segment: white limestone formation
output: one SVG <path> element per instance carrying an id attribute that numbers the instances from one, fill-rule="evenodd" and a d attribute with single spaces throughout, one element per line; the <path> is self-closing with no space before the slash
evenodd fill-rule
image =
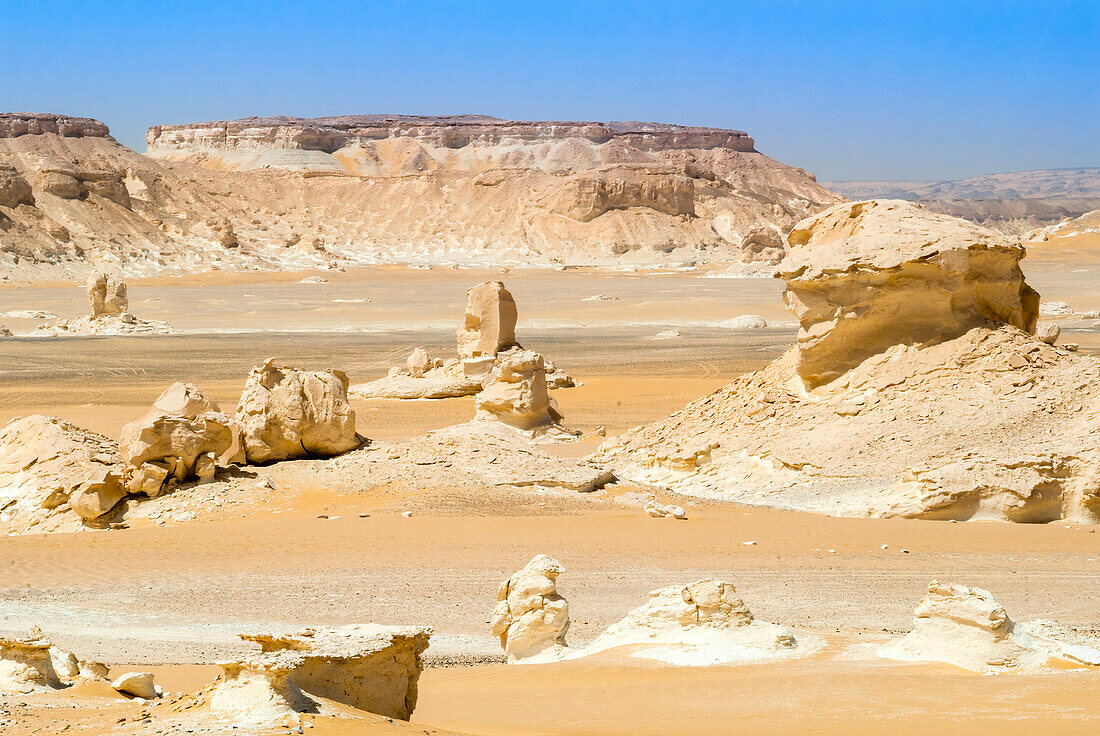
<path id="1" fill-rule="evenodd" d="M 503 582 L 498 590 L 497 601 L 491 620 L 491 632 L 498 637 L 509 661 L 520 661 L 537 657 L 541 660 L 558 658 L 567 653 L 566 635 L 570 625 L 568 602 L 557 592 L 557 578 L 565 570 L 558 561 L 546 555 L 540 554 L 533 558 L 526 566 Z"/>

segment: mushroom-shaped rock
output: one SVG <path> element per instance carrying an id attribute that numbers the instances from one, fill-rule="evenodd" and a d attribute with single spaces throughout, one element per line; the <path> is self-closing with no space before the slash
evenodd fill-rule
<path id="1" fill-rule="evenodd" d="M 1009 243 L 991 231 L 964 220 L 930 212 L 919 204 L 897 200 L 874 200 L 836 205 L 797 224 L 788 237 L 791 249 L 777 276 L 786 281 L 785 302 L 800 320 L 796 370 L 809 388 L 832 381 L 869 357 L 896 345 L 916 345 L 953 339 L 975 327 L 1008 324 L 1033 333 L 1038 315 L 1039 295 L 1026 284 L 1018 262 L 1025 256 L 1023 246 Z"/>
<path id="2" fill-rule="evenodd" d="M 124 497 L 122 484 L 123 468 L 116 444 L 106 437 L 78 427 L 56 417 L 33 415 L 13 420 L 0 431 L 0 504 L 11 518 L 17 515 L 42 516 L 66 504 L 84 520 L 93 520 L 107 513 Z"/>
<path id="3" fill-rule="evenodd" d="M 57 688 L 62 685 L 54 668 L 51 653 L 51 642 L 36 628 L 25 637 L 0 637 L 0 694 L 9 693 L 27 693 L 37 690 Z"/>
<path id="4" fill-rule="evenodd" d="M 87 284 L 87 293 L 91 310 L 92 319 L 110 315 L 120 315 L 128 311 L 127 288 L 125 282 L 119 277 L 100 272 L 95 272 L 90 275 Z"/>
<path id="5" fill-rule="evenodd" d="M 491 618 L 491 630 L 499 639 L 510 662 L 538 656 L 542 658 L 554 658 L 563 654 L 567 647 L 566 636 L 570 623 L 567 600 L 558 593 L 556 579 L 565 570 L 558 561 L 546 555 L 540 554 L 533 558 L 526 566 L 503 582 L 498 591 L 498 602 Z"/>
<path id="6" fill-rule="evenodd" d="M 153 674 L 145 672 L 128 672 L 115 679 L 111 684 L 114 689 L 121 693 L 144 699 L 152 699 L 158 697 Z"/>
<path id="7" fill-rule="evenodd" d="M 532 351 L 520 349 L 501 354 L 484 388 L 475 398 L 476 418 L 484 420 L 496 420 L 523 430 L 530 430 L 559 423 L 562 417 L 548 394 L 544 362 L 542 355 Z"/>
<path id="8" fill-rule="evenodd" d="M 463 324 L 457 333 L 458 353 L 462 359 L 493 355 L 515 344 L 515 330 L 517 319 L 517 307 L 511 294 L 500 281 L 487 281 L 476 285 L 467 291 L 468 301 Z"/>
<path id="9" fill-rule="evenodd" d="M 309 371 L 276 366 L 270 358 L 264 364 L 253 369 L 248 378 L 236 412 L 236 420 L 242 431 L 247 460 L 252 463 L 309 457 L 332 457 L 359 447 L 360 439 L 355 430 L 355 414 L 347 400 L 348 380 L 343 371 Z"/>
<path id="10" fill-rule="evenodd" d="M 407 720 L 413 712 L 417 698 L 417 684 L 422 668 L 421 654 L 428 646 L 431 630 L 423 627 L 392 627 L 365 624 L 331 628 L 321 628 L 282 633 L 241 635 L 243 640 L 257 642 L 265 656 L 290 653 L 301 658 L 289 673 L 290 682 L 307 693 L 339 702 L 383 716 Z"/>
<path id="11" fill-rule="evenodd" d="M 130 492 L 156 496 L 162 484 L 169 476 L 181 481 L 200 476 L 199 468 L 212 468 L 215 460 L 224 464 L 244 461 L 239 429 L 234 421 L 196 387 L 190 384 L 175 383 L 159 396 L 149 413 L 142 418 L 124 426 L 121 433 L 120 452 L 128 467 L 128 488 Z"/>
<path id="12" fill-rule="evenodd" d="M 928 593 L 917 605 L 914 615 L 914 627 L 909 633 L 879 650 L 880 656 L 896 660 L 945 662 L 974 672 L 990 673 L 1036 669 L 1059 659 L 1064 664 L 1100 666 L 1100 639 L 1087 646 L 1070 640 L 1071 634 L 1048 622 L 1014 622 L 989 591 L 960 585 L 950 585 L 932 581 L 928 587 Z"/>

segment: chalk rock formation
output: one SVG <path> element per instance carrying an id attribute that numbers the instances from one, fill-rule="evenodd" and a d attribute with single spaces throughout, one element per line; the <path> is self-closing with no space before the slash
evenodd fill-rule
<path id="1" fill-rule="evenodd" d="M 142 418 L 124 426 L 121 433 L 120 452 L 128 467 L 128 488 L 130 493 L 159 496 L 163 482 L 170 478 L 181 482 L 203 475 L 207 468 L 211 471 L 218 464 L 244 463 L 244 455 L 239 429 L 234 420 L 222 412 L 216 403 L 204 395 L 196 386 L 177 382 L 164 391 L 154 403 L 153 408 Z"/>
<path id="2" fill-rule="evenodd" d="M 460 358 L 467 359 L 494 355 L 515 344 L 515 331 L 518 314 L 516 304 L 511 294 L 499 280 L 479 283 L 467 291 L 468 301 L 463 324 L 457 333 L 458 351 Z"/>
<path id="3" fill-rule="evenodd" d="M 241 667 L 254 673 L 249 680 L 261 676 L 271 682 L 271 688 L 294 708 L 294 691 L 289 689 L 291 685 L 312 695 L 339 702 L 386 717 L 407 720 L 415 709 L 418 679 L 422 669 L 421 653 L 428 647 L 431 629 L 421 627 L 393 627 L 366 624 L 329 628 L 322 628 L 272 634 L 246 634 L 242 639 L 260 644 L 263 658 Z"/>
<path id="4" fill-rule="evenodd" d="M 546 555 L 540 554 L 533 558 L 526 566 L 503 582 L 498 590 L 497 603 L 491 619 L 491 632 L 498 637 L 509 661 L 528 659 L 537 655 L 542 659 L 552 659 L 565 653 L 567 647 L 566 636 L 570 623 L 567 601 L 557 591 L 557 577 L 565 570 L 558 561 Z"/>
<path id="5" fill-rule="evenodd" d="M 305 663 L 306 655 L 292 651 L 282 651 L 249 656 L 239 660 L 218 663 L 224 672 L 209 693 L 208 700 L 211 711 L 230 717 L 236 722 L 254 726 L 271 725 L 297 713 L 315 711 L 319 706 L 293 682 L 292 675 Z"/>
<path id="6" fill-rule="evenodd" d="M 50 652 L 51 642 L 36 629 L 27 636 L 14 638 L 0 636 L 0 694 L 24 693 L 61 687 L 61 682 L 54 668 Z"/>
<path id="7" fill-rule="evenodd" d="M 30 520 L 42 519 L 70 508 L 83 520 L 94 520 L 110 511 L 124 496 L 122 464 L 115 443 L 107 438 L 75 426 L 58 418 L 33 415 L 13 420 L 0 433 L 0 505 L 7 520 L 22 516 Z"/>
<path id="8" fill-rule="evenodd" d="M 975 327 L 1008 324 L 1033 333 L 1038 315 L 1039 295 L 1025 283 L 1019 263 L 1025 252 L 1020 245 L 1010 245 L 988 230 L 952 217 L 931 213 L 916 204 L 898 200 L 872 201 L 837 205 L 799 224 L 789 233 L 791 252 L 778 274 L 786 281 L 785 302 L 799 320 L 797 371 L 810 388 L 832 381 L 871 356 L 899 344 L 916 345 L 953 339 Z"/>
<path id="9" fill-rule="evenodd" d="M 359 447 L 360 439 L 355 430 L 355 414 L 347 400 L 348 381 L 343 371 L 308 371 L 274 365 L 273 359 L 268 359 L 264 364 L 253 369 L 248 378 L 236 412 L 236 420 L 243 433 L 243 442 L 248 462 L 255 463 L 309 457 L 330 457 Z"/>
<path id="10" fill-rule="evenodd" d="M 793 632 L 776 624 L 755 620 L 748 608 L 737 595 L 733 584 L 707 578 L 684 586 L 672 586 L 652 591 L 647 602 L 610 627 L 585 648 L 572 656 L 585 656 L 622 647 L 634 657 L 659 660 L 672 664 L 694 666 L 805 656 L 820 647 L 820 642 L 810 637 L 796 638 Z"/>
<path id="11" fill-rule="evenodd" d="M 121 278 L 101 272 L 95 272 L 88 278 L 87 293 L 90 305 L 92 318 L 98 318 L 102 316 L 119 315 L 128 311 L 128 300 L 126 283 Z"/>
<path id="12" fill-rule="evenodd" d="M 500 355 L 483 390 L 475 397 L 476 419 L 481 420 L 499 421 L 526 432 L 540 432 L 558 425 L 563 418 L 547 391 L 544 361 L 541 355 L 528 350 L 516 350 Z"/>
<path id="13" fill-rule="evenodd" d="M 1060 660 L 1061 665 L 1100 666 L 1100 640 L 1092 642 L 1092 647 L 1070 641 L 1071 635 L 1048 622 L 1016 623 L 988 591 L 959 585 L 947 585 L 932 581 L 928 587 L 928 595 L 916 606 L 913 631 L 880 649 L 879 654 L 885 658 L 912 661 L 940 661 L 976 672 L 989 673 L 1033 670 Z"/>
<path id="14" fill-rule="evenodd" d="M 787 302 L 803 321 L 798 345 L 773 362 L 667 418 L 608 440 L 592 458 L 613 468 L 618 477 L 661 485 L 685 494 L 848 516 L 898 516 L 939 519 L 995 518 L 1030 523 L 1063 518 L 1100 520 L 1100 451 L 1094 439 L 1100 428 L 1100 360 L 1046 344 L 1032 335 L 1038 300 L 1019 274 L 1020 249 L 1000 242 L 992 233 L 906 203 L 868 202 L 840 206 L 799 224 L 791 235 L 792 250 L 782 269 L 788 281 Z"/>

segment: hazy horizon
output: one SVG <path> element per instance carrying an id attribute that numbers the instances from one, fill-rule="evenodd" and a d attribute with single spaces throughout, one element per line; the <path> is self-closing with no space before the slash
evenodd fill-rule
<path id="1" fill-rule="evenodd" d="M 839 3 L 826 7 L 793 2 L 732 4 L 707 2 L 529 6 L 485 2 L 474 11 L 449 3 L 352 4 L 235 3 L 231 8 L 205 1 L 155 9 L 136 2 L 115 2 L 89 12 L 84 4 L 13 2 L 6 6 L 0 110 L 47 112 L 93 117 L 108 124 L 119 141 L 141 152 L 148 126 L 282 114 L 301 117 L 372 113 L 435 114 L 479 113 L 520 120 L 644 120 L 745 130 L 756 139 L 757 150 L 783 162 L 806 168 L 824 181 L 939 181 L 1003 172 L 1100 166 L 1096 124 L 1100 117 L 1100 5 L 1091 2 L 928 4 Z"/>

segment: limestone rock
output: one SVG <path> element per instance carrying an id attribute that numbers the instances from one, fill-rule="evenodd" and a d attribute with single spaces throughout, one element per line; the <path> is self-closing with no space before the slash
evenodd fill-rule
<path id="1" fill-rule="evenodd" d="M 393 627 L 366 624 L 329 628 L 321 628 L 271 634 L 243 634 L 242 639 L 258 643 L 265 657 L 293 655 L 294 659 L 265 659 L 278 663 L 276 677 L 288 679 L 290 684 L 312 695 L 329 699 L 386 717 L 407 720 L 414 711 L 417 698 L 417 684 L 422 668 L 421 654 L 428 646 L 431 630 L 423 627 Z M 287 686 L 273 683 L 274 692 L 287 692 Z M 293 690 L 284 699 L 292 703 Z"/>
<path id="2" fill-rule="evenodd" d="M 243 433 L 243 442 L 248 462 L 255 463 L 309 457 L 330 457 L 359 447 L 360 440 L 355 430 L 355 414 L 347 401 L 348 381 L 343 371 L 308 371 L 274 365 L 271 358 L 250 373 L 237 408 L 236 419 Z"/>
<path id="3" fill-rule="evenodd" d="M 650 516 L 654 518 L 673 518 L 683 520 L 687 519 L 686 513 L 682 507 L 674 505 L 665 505 L 655 501 L 649 501 L 644 507 L 644 511 Z"/>
<path id="4" fill-rule="evenodd" d="M 130 492 L 155 496 L 159 494 L 161 485 L 169 476 L 178 481 L 185 481 L 199 476 L 199 465 L 207 475 L 215 459 L 223 464 L 243 462 L 244 458 L 239 429 L 234 421 L 194 385 L 176 382 L 160 395 L 147 415 L 123 427 L 120 442 L 120 452 L 128 467 Z"/>
<path id="5" fill-rule="evenodd" d="M 90 305 L 92 318 L 98 318 L 102 316 L 120 315 L 128 311 L 128 303 L 126 282 L 116 276 L 100 272 L 95 272 L 89 277 L 87 285 L 87 292 Z"/>
<path id="6" fill-rule="evenodd" d="M 35 201 L 31 186 L 15 167 L 5 162 L 0 162 L 0 206 L 14 208 L 22 204 L 33 205 Z"/>
<path id="7" fill-rule="evenodd" d="M 632 656 L 686 666 L 709 665 L 805 656 L 820 648 L 821 642 L 810 636 L 797 636 L 788 629 L 772 623 L 755 620 L 748 608 L 738 596 L 732 583 L 706 578 L 683 586 L 672 586 L 652 591 L 647 602 L 610 627 L 584 649 L 574 652 L 572 656 L 587 656 L 609 650 L 622 648 Z"/>
<path id="8" fill-rule="evenodd" d="M 415 378 L 422 378 L 427 370 L 432 367 L 432 363 L 426 351 L 419 347 L 414 349 L 406 361 L 409 375 Z"/>
<path id="9" fill-rule="evenodd" d="M 1036 330 L 1036 337 L 1045 343 L 1052 345 L 1056 344 L 1060 336 L 1060 326 L 1054 323 L 1045 323 L 1038 326 Z"/>
<path id="10" fill-rule="evenodd" d="M 908 634 L 880 649 L 879 655 L 887 658 L 912 661 L 939 661 L 977 672 L 990 673 L 1033 670 L 1059 660 L 1065 665 L 1100 666 L 1100 640 L 1087 647 L 1068 640 L 1065 632 L 1045 622 L 1036 622 L 1032 625 L 1014 622 L 989 591 L 958 585 L 947 585 L 932 581 L 928 587 L 928 595 L 918 603 L 914 616 L 914 628 Z"/>
<path id="11" fill-rule="evenodd" d="M 1008 324 L 1029 332 L 1034 331 L 1039 305 L 1039 295 L 1026 284 L 1019 263 L 1025 252 L 1021 246 L 1005 242 L 995 233 L 962 220 L 929 212 L 918 204 L 897 200 L 873 200 L 837 205 L 798 224 L 787 237 L 792 248 L 778 275 L 786 281 L 785 302 L 799 320 L 797 371 L 809 388 L 830 382 L 864 360 L 895 345 L 916 345 L 953 339 L 975 327 Z"/>
<path id="12" fill-rule="evenodd" d="M 13 420 L 0 433 L 0 503 L 8 517 L 25 516 L 32 520 L 46 517 L 50 512 L 68 506 L 84 520 L 93 520 L 109 512 L 124 496 L 122 485 L 123 470 L 117 446 L 108 438 L 77 427 L 58 418 L 33 415 Z"/>
<path id="13" fill-rule="evenodd" d="M 52 643 L 36 628 L 29 635 L 22 637 L 0 637 L 0 694 L 26 693 L 38 690 L 60 688 L 61 683 L 54 668 L 50 652 Z"/>
<path id="14" fill-rule="evenodd" d="M 491 619 L 491 632 L 498 637 L 509 661 L 517 661 L 539 655 L 552 657 L 563 652 L 567 645 L 566 636 L 570 623 L 567 601 L 557 592 L 557 578 L 565 570 L 558 561 L 546 555 L 539 555 L 533 558 L 526 566 L 502 583 L 498 591 L 497 604 Z"/>
<path id="15" fill-rule="evenodd" d="M 292 674 L 306 662 L 306 656 L 300 652 L 283 651 L 249 656 L 239 660 L 219 663 L 223 673 L 210 692 L 208 701 L 211 711 L 234 718 L 235 722 L 257 726 L 273 725 L 296 713 L 311 711 L 316 712 L 319 706 L 292 681 Z"/>
<path id="16" fill-rule="evenodd" d="M 525 431 L 532 431 L 559 424 L 562 418 L 547 391 L 544 361 L 542 355 L 526 350 L 514 350 L 500 356 L 485 387 L 475 398 L 476 418 L 480 420 L 496 420 Z"/>
<path id="17" fill-rule="evenodd" d="M 515 302 L 511 294 L 499 280 L 479 283 L 467 291 L 468 301 L 463 325 L 457 333 L 458 353 L 461 358 L 471 358 L 493 355 L 515 344 L 515 330 L 517 319 L 517 310 Z"/>
<path id="18" fill-rule="evenodd" d="M 145 672 L 128 672 L 115 679 L 111 684 L 114 689 L 121 693 L 144 699 L 155 699 L 158 695 L 152 674 Z"/>

